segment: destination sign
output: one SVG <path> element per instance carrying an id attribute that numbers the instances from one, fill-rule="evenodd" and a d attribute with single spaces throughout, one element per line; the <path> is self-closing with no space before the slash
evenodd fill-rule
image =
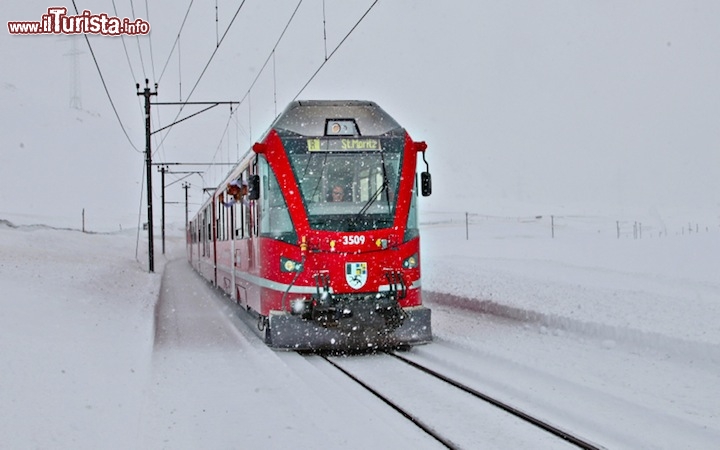
<path id="1" fill-rule="evenodd" d="M 373 138 L 353 138 L 331 139 L 323 139 L 315 138 L 313 139 L 307 139 L 308 151 L 312 152 L 319 151 L 357 151 L 361 150 L 368 151 L 377 151 L 381 150 L 380 140 Z"/>

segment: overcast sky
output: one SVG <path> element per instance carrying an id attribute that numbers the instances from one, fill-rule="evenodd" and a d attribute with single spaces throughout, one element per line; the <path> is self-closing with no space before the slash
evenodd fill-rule
<path id="1" fill-rule="evenodd" d="M 639 213 L 693 210 L 719 215 L 720 205 L 720 3 L 713 1 L 479 1 L 453 2 L 380 0 L 337 51 L 338 45 L 373 1 L 325 2 L 325 30 L 320 0 L 305 0 L 250 94 L 246 95 L 296 7 L 298 2 L 247 0 L 218 47 L 241 2 L 218 0 L 217 21 L 214 2 L 194 2 L 176 48 L 170 53 L 190 1 L 151 0 L 144 2 L 122 0 L 78 1 L 78 9 L 117 16 L 146 18 L 153 29 L 148 37 L 89 37 L 100 68 L 131 145 L 113 112 L 84 38 L 61 36 L 10 36 L 6 27 L 0 36 L 0 214 L 26 214 L 78 223 L 82 209 L 96 226 L 134 226 L 143 212 L 144 121 L 135 82 L 159 82 L 157 102 L 188 100 L 193 101 L 244 101 L 232 116 L 224 105 L 154 136 L 154 162 L 229 162 L 243 154 L 292 98 L 375 100 L 405 127 L 414 139 L 427 141 L 435 194 L 420 204 L 424 211 L 519 212 L 551 214 L 555 211 Z M 205 170 L 204 176 L 190 175 L 191 215 L 203 197 L 201 188 L 216 185 L 228 166 L 172 167 L 172 171 Z M 2 21 L 39 20 L 49 6 L 72 6 L 30 1 L 1 4 Z M 176 107 L 154 106 L 153 129 L 169 124 L 179 113 Z M 184 201 L 180 182 L 167 187 L 168 202 Z M 170 203 L 166 213 L 176 221 L 184 217 L 182 204 Z M 160 177 L 154 173 L 156 212 L 159 221 Z M 333 55 L 305 89 L 300 91 L 329 54 Z M 167 175 L 169 184 L 182 175 Z M 217 52 L 196 84 L 217 46 Z M 196 110 L 187 107 L 181 117 Z"/>

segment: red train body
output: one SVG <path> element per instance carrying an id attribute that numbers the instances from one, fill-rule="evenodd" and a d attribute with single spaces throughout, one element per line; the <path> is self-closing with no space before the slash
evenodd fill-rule
<path id="1" fill-rule="evenodd" d="M 416 204 L 418 185 L 416 177 L 417 153 L 426 151 L 424 142 L 414 142 L 403 128 L 374 103 L 357 101 L 298 101 L 290 104 L 265 135 L 235 167 L 188 225 L 188 260 L 201 275 L 225 291 L 228 295 L 255 317 L 266 343 L 275 348 L 306 350 L 332 349 L 349 350 L 428 343 L 431 339 L 431 311 L 422 305 L 419 238 Z M 422 172 L 422 195 L 430 194 L 430 175 Z"/>

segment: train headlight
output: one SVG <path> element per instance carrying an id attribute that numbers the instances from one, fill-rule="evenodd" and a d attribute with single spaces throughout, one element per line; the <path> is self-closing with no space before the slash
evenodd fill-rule
<path id="1" fill-rule="evenodd" d="M 412 269 L 418 267 L 419 263 L 419 261 L 418 254 L 416 253 L 411 256 L 403 261 L 403 268 L 408 269 Z"/>
<path id="2" fill-rule="evenodd" d="M 354 119 L 335 119 L 331 120 L 327 120 L 326 123 L 325 136 L 355 136 L 359 134 L 357 131 L 357 127 Z"/>
<path id="3" fill-rule="evenodd" d="M 301 263 L 295 261 L 285 257 L 281 257 L 280 260 L 281 272 L 300 272 L 304 269 Z"/>

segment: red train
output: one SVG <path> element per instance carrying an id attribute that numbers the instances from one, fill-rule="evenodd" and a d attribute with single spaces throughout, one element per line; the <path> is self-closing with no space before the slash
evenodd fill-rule
<path id="1" fill-rule="evenodd" d="M 430 310 L 422 305 L 417 201 L 418 189 L 425 197 L 431 193 L 431 180 L 425 155 L 426 143 L 413 141 L 403 127 L 376 104 L 368 101 L 294 101 L 275 120 L 269 130 L 229 174 L 188 225 L 187 244 L 189 262 L 204 277 L 224 291 L 257 319 L 257 325 L 269 347 L 303 350 L 350 350 L 422 344 L 432 341 Z M 422 154 L 426 167 L 417 184 L 416 169 L 418 151 Z"/>

